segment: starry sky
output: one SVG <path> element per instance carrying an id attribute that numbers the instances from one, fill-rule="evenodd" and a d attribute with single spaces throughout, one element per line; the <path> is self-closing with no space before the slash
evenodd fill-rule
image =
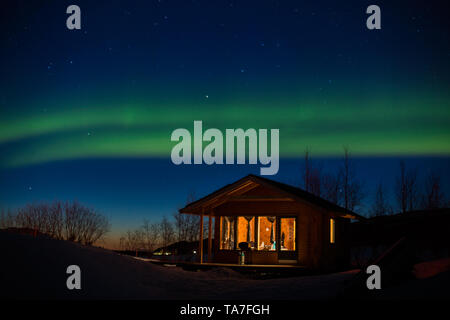
<path id="1" fill-rule="evenodd" d="M 193 131 L 193 120 L 202 120 L 205 128 L 280 128 L 280 171 L 273 179 L 300 185 L 303 152 L 307 146 L 320 165 L 330 171 L 336 170 L 343 145 L 350 147 L 360 177 L 364 179 L 368 203 L 374 186 L 382 178 L 388 186 L 393 185 L 399 159 L 405 159 L 409 166 L 438 172 L 449 191 L 450 119 L 450 57 L 449 24 L 445 4 L 407 1 L 278 1 L 27 1 L 2 1 L 0 14 L 1 34 L 0 68 L 0 208 L 16 208 L 26 203 L 59 199 L 75 199 L 97 208 L 112 219 L 112 238 L 127 228 L 137 226 L 143 218 L 155 219 L 171 214 L 184 204 L 188 193 L 193 192 L 200 197 L 249 173 L 259 174 L 259 166 L 174 166 L 170 160 L 172 130 L 182 127 Z M 381 7 L 382 30 L 366 29 L 366 6 L 375 3 Z M 81 30 L 68 30 L 66 9 L 71 3 L 81 7 Z"/>

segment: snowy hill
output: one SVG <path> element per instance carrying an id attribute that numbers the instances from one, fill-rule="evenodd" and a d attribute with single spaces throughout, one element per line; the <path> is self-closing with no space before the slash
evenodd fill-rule
<path id="1" fill-rule="evenodd" d="M 2 256 L 1 271 L 2 283 L 0 296 L 8 298 L 37 298 L 88 299 L 92 298 L 111 299 L 211 299 L 231 298 L 236 299 L 254 298 L 269 299 L 327 298 L 332 297 L 347 279 L 353 275 L 348 273 L 285 279 L 255 280 L 247 279 L 233 271 L 220 269 L 198 272 L 185 271 L 176 267 L 166 267 L 139 260 L 103 249 L 84 246 L 71 242 L 42 238 L 34 238 L 30 235 L 14 234 L 0 231 L 0 248 Z M 73 263 L 81 268 L 81 290 L 67 290 L 66 285 L 67 276 L 66 268 Z"/>
<path id="2" fill-rule="evenodd" d="M 340 291 L 355 275 L 355 271 L 323 275 L 276 279 L 256 280 L 247 278 L 231 270 L 223 269 L 195 272 L 183 270 L 177 267 L 165 267 L 99 248 L 84 246 L 70 242 L 39 237 L 35 238 L 26 234 L 17 234 L 0 231 L 0 266 L 0 298 L 57 299 L 234 299 L 276 299 L 280 300 L 295 299 L 333 299 Z M 380 290 L 376 297 L 393 299 L 404 297 L 437 297 L 444 298 L 442 291 L 448 283 L 450 273 L 446 272 L 435 277 L 423 280 L 414 280 L 397 287 Z M 66 267 L 74 264 L 81 268 L 81 290 L 68 290 L 66 286 Z"/>

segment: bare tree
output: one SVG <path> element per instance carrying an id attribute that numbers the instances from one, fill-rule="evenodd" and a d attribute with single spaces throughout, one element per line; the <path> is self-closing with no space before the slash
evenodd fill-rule
<path id="1" fill-rule="evenodd" d="M 415 169 L 411 169 L 408 174 L 407 176 L 408 194 L 408 200 L 409 210 L 411 211 L 417 209 L 419 197 L 418 191 L 417 180 L 417 170 Z"/>
<path id="2" fill-rule="evenodd" d="M 305 191 L 310 192 L 310 182 L 311 172 L 310 157 L 309 155 L 310 151 L 308 147 L 307 147 L 305 151 L 304 163 L 305 161 L 303 177 L 304 181 L 304 187 Z"/>
<path id="3" fill-rule="evenodd" d="M 0 228 L 8 228 L 15 227 L 16 225 L 16 218 L 12 211 L 8 209 L 6 212 L 3 208 L 0 212 Z"/>
<path id="4" fill-rule="evenodd" d="M 78 242 L 87 245 L 91 245 L 104 236 L 108 232 L 110 227 L 108 219 L 94 210 L 84 206 L 75 201 L 71 203 L 66 202 L 63 206 L 63 209 L 65 217 L 65 228 L 64 232 L 66 240 Z"/>
<path id="5" fill-rule="evenodd" d="M 34 230 L 35 234 L 40 233 L 47 233 L 48 229 L 48 206 L 45 204 L 29 204 L 24 207 L 19 209 L 18 210 L 16 216 L 16 224 L 18 227 L 30 229 Z"/>
<path id="6" fill-rule="evenodd" d="M 48 218 L 49 226 L 47 232 L 49 235 L 56 239 L 63 239 L 64 218 L 63 217 L 63 207 L 61 203 L 57 201 L 55 201 L 49 206 L 48 210 Z"/>
<path id="7" fill-rule="evenodd" d="M 313 167 L 311 172 L 310 181 L 310 192 L 315 195 L 320 197 L 321 195 L 322 197 L 322 175 L 321 168 L 317 167 Z"/>
<path id="8" fill-rule="evenodd" d="M 351 161 L 349 157 L 348 149 L 344 146 L 344 161 L 343 166 L 341 169 L 343 192 L 343 198 L 344 208 L 349 209 L 350 203 L 350 195 L 351 173 Z"/>
<path id="9" fill-rule="evenodd" d="M 190 215 L 179 213 L 181 212 L 177 212 L 173 215 L 175 222 L 176 231 L 177 237 L 177 241 L 188 241 L 189 235 L 189 221 Z"/>
<path id="10" fill-rule="evenodd" d="M 199 239 L 200 227 L 200 216 L 190 215 L 188 215 L 188 241 L 193 242 L 191 241 L 195 241 Z"/>
<path id="11" fill-rule="evenodd" d="M 119 249 L 122 250 L 127 250 L 127 245 L 126 238 L 125 236 L 121 236 L 119 240 Z"/>
<path id="12" fill-rule="evenodd" d="M 440 176 L 435 173 L 436 172 L 432 172 L 426 177 L 424 186 L 425 190 L 425 193 L 422 198 L 422 207 L 425 209 L 435 209 L 445 207 L 445 197 L 442 191 L 441 181 Z"/>
<path id="13" fill-rule="evenodd" d="M 187 214 L 182 214 L 178 212 L 174 214 L 176 232 L 178 241 L 187 241 L 192 242 L 198 240 L 199 236 L 200 217 L 195 215 Z M 187 204 L 191 203 L 195 201 L 195 196 L 194 192 L 189 192 L 186 203 Z"/>
<path id="14" fill-rule="evenodd" d="M 340 175 L 335 175 L 330 173 L 328 174 L 323 175 L 322 180 L 322 188 L 323 192 L 322 194 L 323 198 L 335 204 L 339 204 L 339 200 L 340 180 Z"/>
<path id="15" fill-rule="evenodd" d="M 162 243 L 162 239 L 163 233 L 166 227 L 163 223 L 156 223 L 145 220 L 141 226 L 133 230 L 128 230 L 125 234 L 120 237 L 119 244 L 121 250 L 130 251 L 134 251 L 137 257 L 139 250 L 146 250 L 150 254 Z"/>
<path id="16" fill-rule="evenodd" d="M 96 212 L 91 211 L 85 220 L 85 227 L 82 234 L 81 242 L 86 245 L 91 245 L 96 242 L 104 236 L 110 229 L 110 225 L 108 219 L 104 216 Z"/>
<path id="17" fill-rule="evenodd" d="M 397 178 L 396 183 L 396 196 L 399 207 L 402 213 L 413 210 L 417 208 L 418 197 L 417 184 L 417 170 L 413 169 L 407 170 L 403 159 L 400 163 L 400 174 Z"/>
<path id="18" fill-rule="evenodd" d="M 102 238 L 108 232 L 110 227 L 108 219 L 95 211 L 76 202 L 62 204 L 61 202 L 56 201 L 51 204 L 44 203 L 38 204 L 30 204 L 18 210 L 14 218 L 16 227 L 32 229 L 35 233 L 44 233 L 53 238 L 79 242 L 85 245 L 91 245 Z"/>
<path id="19" fill-rule="evenodd" d="M 308 147 L 305 151 L 305 164 L 303 176 L 304 184 L 304 190 L 313 194 L 317 196 L 322 196 L 322 171 L 320 167 L 314 167 L 311 160 L 310 154 L 310 150 Z"/>
<path id="20" fill-rule="evenodd" d="M 134 230 L 128 230 L 125 235 L 121 237 L 122 248 L 125 248 L 123 249 L 129 251 L 133 251 L 135 252 L 135 256 L 138 256 L 138 251 L 144 247 L 144 234 L 142 230 L 138 229 Z"/>
<path id="21" fill-rule="evenodd" d="M 400 161 L 400 175 L 401 176 L 397 177 L 396 184 L 396 195 L 399 206 L 402 212 L 404 213 L 407 211 L 408 203 L 407 196 L 408 194 L 407 189 L 406 174 L 406 170 L 404 160 Z"/>
<path id="22" fill-rule="evenodd" d="M 362 200 L 364 196 L 362 189 L 362 185 L 360 181 L 356 179 L 355 167 L 350 155 L 348 147 L 344 147 L 344 155 L 343 164 L 340 170 L 341 181 L 342 185 L 342 206 L 346 209 L 350 210 L 354 210 L 361 205 Z"/>
<path id="23" fill-rule="evenodd" d="M 156 223 L 151 223 L 147 220 L 144 220 L 144 222 L 142 226 L 143 238 L 143 244 L 145 249 L 150 253 L 152 253 L 156 248 L 159 242 L 160 234 L 160 229 L 158 224 Z"/>
<path id="24" fill-rule="evenodd" d="M 388 202 L 387 201 L 385 195 L 385 190 L 383 184 L 380 182 L 377 187 L 375 197 L 374 203 L 373 203 L 371 208 L 371 212 L 370 212 L 372 216 L 381 216 L 385 215 L 390 214 L 392 213 L 392 209 Z"/>
<path id="25" fill-rule="evenodd" d="M 161 239 L 161 244 L 163 248 L 163 250 L 174 241 L 175 237 L 175 233 L 173 228 L 173 224 L 168 220 L 166 216 L 165 215 L 160 223 Z"/>

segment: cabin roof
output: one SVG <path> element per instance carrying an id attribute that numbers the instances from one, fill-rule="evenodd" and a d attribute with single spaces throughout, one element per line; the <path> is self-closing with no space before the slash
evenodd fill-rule
<path id="1" fill-rule="evenodd" d="M 259 185 L 274 189 L 293 201 L 302 202 L 306 202 L 333 212 L 340 215 L 340 216 L 353 219 L 364 220 L 365 218 L 353 212 L 306 191 L 300 188 L 251 174 L 250 174 L 233 183 L 226 185 L 223 187 L 202 198 L 188 204 L 183 208 L 179 210 L 180 213 L 197 214 L 201 214 L 202 209 L 211 209 L 225 203 L 233 195 L 238 195 L 247 191 Z"/>

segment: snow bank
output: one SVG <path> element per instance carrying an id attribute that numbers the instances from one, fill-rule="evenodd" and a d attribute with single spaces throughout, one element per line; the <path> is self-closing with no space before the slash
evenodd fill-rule
<path id="1" fill-rule="evenodd" d="M 177 267 L 166 267 L 125 256 L 104 249 L 84 246 L 74 243 L 52 239 L 34 238 L 28 235 L 10 234 L 0 231 L 0 251 L 3 257 L 0 265 L 2 281 L 0 296 L 9 298 L 54 299 L 199 299 L 325 299 L 334 297 L 345 281 L 352 277 L 354 273 L 340 273 L 328 275 L 264 280 L 255 280 L 249 279 L 234 271 L 224 268 L 195 272 L 183 270 Z M 66 267 L 74 263 L 81 268 L 81 290 L 67 290 L 66 285 Z"/>

